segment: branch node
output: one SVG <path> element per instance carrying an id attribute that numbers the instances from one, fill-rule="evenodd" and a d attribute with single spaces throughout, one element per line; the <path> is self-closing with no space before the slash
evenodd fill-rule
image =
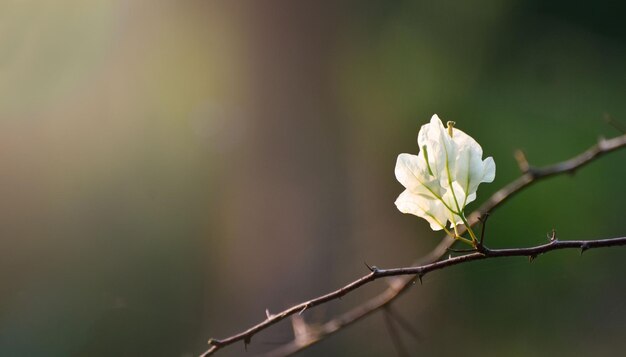
<path id="1" fill-rule="evenodd" d="M 491 251 L 491 250 L 481 243 L 479 243 L 476 248 L 476 252 L 481 254 L 484 256 L 488 256 Z"/>
<path id="2" fill-rule="evenodd" d="M 309 308 L 309 303 L 306 303 L 304 307 L 300 310 L 302 311 L 299 311 L 298 315 L 302 315 L 305 311 L 306 310 Z"/>
<path id="3" fill-rule="evenodd" d="M 211 338 L 208 340 L 208 344 L 212 346 L 220 347 L 222 344 L 223 343 L 219 340 L 215 338 Z"/>

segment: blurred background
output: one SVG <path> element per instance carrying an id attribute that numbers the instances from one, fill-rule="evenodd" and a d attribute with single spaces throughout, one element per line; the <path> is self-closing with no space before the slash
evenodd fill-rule
<path id="1" fill-rule="evenodd" d="M 383 267 L 405 266 L 441 241 L 424 220 L 398 212 L 393 203 L 402 188 L 392 174 L 398 153 L 417 153 L 417 130 L 435 113 L 475 137 L 498 165 L 495 183 L 481 186 L 473 210 L 493 192 L 520 175 L 512 153 L 523 148 L 532 164 L 543 165 L 569 158 L 595 143 L 600 136 L 611 137 L 620 133 L 602 120 L 607 114 L 626 124 L 626 28 L 623 24 L 624 8 L 598 2 L 490 1 L 214 1 L 8 0 L 0 3 L 0 356 L 194 356 L 205 350 L 208 337 L 226 337 L 264 319 L 266 307 L 271 312 L 334 289 L 366 273 L 363 261 Z M 531 264 L 524 258 L 478 262 L 433 273 L 399 300 L 395 308 L 420 331 L 418 341 L 401 333 L 410 355 L 441 356 L 463 354 L 488 356 L 617 355 L 626 348 L 625 250 L 617 248 L 587 252 L 564 251 L 542 256 Z M 533 187 L 492 213 L 486 242 L 493 247 L 527 246 L 544 242 L 553 227 L 561 239 L 593 239 L 626 235 L 625 213 L 626 150 L 603 158 L 570 177 L 557 177 Z M 375 314 L 301 354 L 306 355 L 378 356 L 396 354 L 381 314 Z M 220 356 L 255 355 L 292 340 L 291 326 L 287 321 L 255 336 L 246 353 L 241 343 L 221 351 Z M 321 322 L 386 288 L 382 280 L 340 300 L 304 313 L 309 323 Z"/>

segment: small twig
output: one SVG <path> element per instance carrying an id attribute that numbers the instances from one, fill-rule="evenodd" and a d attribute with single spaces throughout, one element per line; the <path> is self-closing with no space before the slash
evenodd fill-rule
<path id="1" fill-rule="evenodd" d="M 626 127 L 620 122 L 614 119 L 610 114 L 606 113 L 605 112 L 604 118 L 606 123 L 610 125 L 618 131 L 622 133 L 622 134 L 626 134 Z"/>
<path id="2" fill-rule="evenodd" d="M 391 305 L 386 305 L 385 308 L 386 313 L 396 321 L 401 328 L 402 328 L 416 340 L 420 340 L 420 335 L 414 327 L 403 317 L 394 310 Z"/>
<path id="3" fill-rule="evenodd" d="M 520 149 L 519 149 L 514 152 L 514 157 L 516 160 L 518 164 L 518 166 L 521 172 L 525 174 L 529 171 L 530 167 L 529 163 L 524 152 Z"/>
<path id="4" fill-rule="evenodd" d="M 484 246 L 484 241 L 485 233 L 486 223 L 490 215 L 488 212 L 487 212 L 482 215 L 482 216 L 478 218 L 481 223 L 481 233 L 479 245 L 482 246 L 480 247 Z"/>
<path id="5" fill-rule="evenodd" d="M 384 314 L 383 313 L 386 327 L 398 356 L 398 357 L 402 357 L 409 356 L 409 354 L 406 349 L 403 343 L 400 335 L 394 324 L 394 320 L 392 320 L 390 313 L 386 308 Z"/>

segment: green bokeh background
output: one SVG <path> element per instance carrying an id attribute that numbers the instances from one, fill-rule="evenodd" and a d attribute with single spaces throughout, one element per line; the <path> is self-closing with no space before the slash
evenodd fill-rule
<path id="1" fill-rule="evenodd" d="M 626 28 L 623 24 L 624 7 L 602 2 L 532 1 L 248 1 L 22 1 L 1 2 L 0 6 L 0 356 L 194 356 L 205 350 L 208 337 L 225 337 L 263 319 L 266 307 L 272 312 L 336 288 L 364 273 L 363 261 L 383 267 L 405 266 L 434 247 L 440 239 L 423 220 L 397 212 L 392 202 L 403 189 L 392 176 L 397 154 L 417 152 L 416 133 L 434 112 L 476 138 L 497 164 L 496 182 L 481 186 L 475 206 L 520 174 L 512 152 L 522 148 L 533 165 L 545 165 L 571 157 L 604 138 L 620 134 L 603 120 L 607 115 L 626 124 Z M 622 334 L 626 325 L 625 250 L 618 248 L 586 252 L 564 251 L 542 256 L 531 264 L 523 258 L 480 262 L 433 273 L 394 306 L 420 333 L 419 341 L 401 334 L 410 355 L 552 356 L 619 355 L 626 347 Z M 487 240 L 492 247 L 526 246 L 544 242 L 546 233 L 555 227 L 560 239 L 592 239 L 625 235 L 626 151 L 611 154 L 571 176 L 554 178 L 532 187 L 492 213 Z M 396 353 L 380 314 L 376 314 L 306 351 L 302 355 L 381 356 Z M 287 321 L 254 337 L 246 353 L 240 344 L 222 351 L 222 356 L 257 355 L 291 339 L 291 327 Z M 386 288 L 383 280 L 333 303 L 305 312 L 304 319 L 315 325 Z"/>

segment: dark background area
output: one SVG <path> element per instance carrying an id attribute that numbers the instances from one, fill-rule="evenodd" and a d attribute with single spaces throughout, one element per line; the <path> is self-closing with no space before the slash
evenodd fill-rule
<path id="1" fill-rule="evenodd" d="M 366 273 L 363 261 L 383 267 L 404 266 L 428 252 L 442 239 L 422 219 L 397 212 L 393 202 L 403 189 L 392 174 L 398 153 L 417 153 L 417 131 L 435 113 L 473 136 L 498 165 L 495 182 L 481 185 L 470 211 L 519 174 L 513 151 L 523 149 L 532 165 L 545 165 L 574 156 L 604 137 L 620 134 L 603 120 L 608 115 L 626 125 L 626 31 L 623 6 L 616 2 L 526 1 L 246 1 L 30 1 L 3 1 L 0 12 L 0 356 L 194 356 L 205 350 L 208 337 L 223 337 L 263 320 L 266 308 L 273 312 L 336 288 Z M 618 248 L 586 252 L 562 251 L 540 257 L 531 264 L 523 258 L 478 262 L 435 272 L 399 300 L 395 309 L 414 324 L 422 337 L 417 341 L 402 335 L 412 355 L 445 356 L 462 354 L 490 356 L 617 355 L 626 348 L 625 250 Z M 624 236 L 626 229 L 624 218 L 626 152 L 616 152 L 572 175 L 551 179 L 529 189 L 497 210 L 490 218 L 487 241 L 492 248 L 538 245 L 554 227 L 560 239 L 588 239 Z M 381 315 L 376 314 L 301 354 L 377 356 L 395 354 Z M 222 351 L 219 356 L 256 355 L 293 338 L 287 321 L 254 337 L 246 354 L 241 344 Z M 304 313 L 309 323 L 322 322 L 386 288 L 382 280 L 337 301 Z"/>

